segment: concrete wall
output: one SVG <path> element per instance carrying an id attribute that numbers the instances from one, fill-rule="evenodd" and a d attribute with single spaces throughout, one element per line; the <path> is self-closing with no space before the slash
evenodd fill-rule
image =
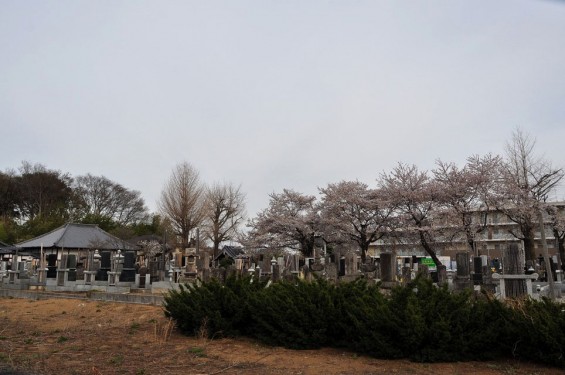
<path id="1" fill-rule="evenodd" d="M 160 306 L 163 302 L 163 294 L 148 294 L 115 293 L 92 291 L 79 293 L 75 292 L 71 293 L 56 293 L 37 290 L 30 290 L 8 289 L 2 288 L 0 291 L 0 298 L 25 298 L 35 300 L 51 299 L 55 298 L 89 300 L 98 301 L 102 301 L 143 304 L 147 304 Z"/>

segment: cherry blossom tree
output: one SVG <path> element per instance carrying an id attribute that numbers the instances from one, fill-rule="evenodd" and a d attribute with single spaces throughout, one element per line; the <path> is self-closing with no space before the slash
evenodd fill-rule
<path id="1" fill-rule="evenodd" d="M 466 164 L 463 168 L 459 168 L 453 163 L 448 163 L 438 160 L 437 167 L 433 170 L 434 178 L 438 186 L 438 199 L 442 212 L 443 219 L 447 224 L 452 233 L 452 238 L 457 238 L 462 234 L 471 251 L 476 252 L 476 237 L 487 228 L 487 218 L 490 212 L 488 203 L 496 182 L 502 160 L 499 156 L 488 154 L 483 157 L 476 155 L 469 157 Z"/>
<path id="2" fill-rule="evenodd" d="M 257 244 L 271 248 L 283 249 L 288 248 L 299 250 L 305 256 L 312 256 L 316 237 L 321 234 L 321 224 L 315 196 L 305 195 L 290 189 L 283 189 L 282 193 L 270 195 L 269 206 L 257 214 L 256 218 L 249 222 L 250 231 L 248 235 Z"/>
<path id="3" fill-rule="evenodd" d="M 369 188 L 367 184 L 357 181 L 342 181 L 334 184 L 330 184 L 325 188 L 319 189 L 322 196 L 321 209 L 321 215 L 327 227 L 326 232 L 330 231 L 347 240 L 356 244 L 360 248 L 362 262 L 365 263 L 367 251 L 370 244 L 383 237 L 388 231 L 389 219 L 393 210 L 392 205 L 380 195 L 378 190 Z"/>
<path id="4" fill-rule="evenodd" d="M 381 173 L 379 184 L 382 192 L 396 208 L 396 213 L 401 221 L 402 229 L 404 235 L 408 237 L 411 233 L 416 235 L 421 245 L 437 266 L 443 265 L 436 254 L 434 247 L 436 242 L 435 238 L 437 228 L 433 224 L 434 215 L 437 211 L 438 207 L 439 188 L 437 183 L 431 179 L 426 171 L 421 171 L 414 165 L 409 165 L 400 163 L 389 173 Z"/>

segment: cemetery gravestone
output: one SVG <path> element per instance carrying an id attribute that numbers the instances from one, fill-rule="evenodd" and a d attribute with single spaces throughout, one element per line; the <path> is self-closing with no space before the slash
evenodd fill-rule
<path id="1" fill-rule="evenodd" d="M 95 279 L 101 281 L 107 281 L 108 277 L 107 273 L 110 271 L 111 267 L 111 252 L 109 251 L 103 251 L 99 253 L 101 257 L 100 260 L 100 267 L 97 272 L 96 277 Z"/>
<path id="2" fill-rule="evenodd" d="M 457 266 L 456 277 L 454 281 L 456 291 L 457 290 L 462 290 L 467 288 L 471 288 L 472 284 L 470 280 L 470 257 L 468 253 L 456 253 L 456 262 Z"/>
<path id="3" fill-rule="evenodd" d="M 124 252 L 123 267 L 120 276 L 119 280 L 122 282 L 135 282 L 135 253 L 131 251 Z"/>
<path id="4" fill-rule="evenodd" d="M 56 278 L 57 276 L 57 254 L 48 254 L 47 257 L 47 278 Z"/>
<path id="5" fill-rule="evenodd" d="M 148 271 L 147 267 L 143 266 L 139 268 L 139 288 L 145 288 L 146 286 L 146 276 Z"/>
<path id="6" fill-rule="evenodd" d="M 483 266 L 482 257 L 478 256 L 479 257 L 473 257 L 473 271 L 474 269 L 473 278 L 473 284 L 476 285 L 481 285 L 483 282 L 483 276 L 482 272 L 483 272 L 482 268 Z"/>
<path id="7" fill-rule="evenodd" d="M 505 274 L 516 275 L 524 274 L 524 268 L 525 262 L 522 261 L 523 257 L 520 250 L 516 244 L 510 244 L 504 253 L 505 255 L 503 259 L 503 269 Z M 516 298 L 527 294 L 526 281 L 517 279 L 505 281 L 505 294 L 507 297 Z"/>
<path id="8" fill-rule="evenodd" d="M 280 266 L 277 264 L 276 264 L 272 266 L 272 278 L 273 282 L 275 282 L 280 281 L 281 277 Z"/>
<path id="9" fill-rule="evenodd" d="M 380 257 L 380 272 L 381 278 L 383 282 L 390 282 L 394 281 L 394 280 L 393 257 L 391 253 L 382 253 Z"/>
<path id="10" fill-rule="evenodd" d="M 67 258 L 67 262 L 66 267 L 68 269 L 68 273 L 67 280 L 70 281 L 76 281 L 77 279 L 77 273 L 76 269 L 77 265 L 77 258 L 76 254 L 69 254 Z"/>

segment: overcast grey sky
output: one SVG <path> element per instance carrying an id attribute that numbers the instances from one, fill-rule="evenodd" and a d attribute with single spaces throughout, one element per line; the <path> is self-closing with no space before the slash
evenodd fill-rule
<path id="1" fill-rule="evenodd" d="M 50 1 L 0 0 L 0 124 L 3 136 L 0 169 L 17 168 L 23 159 L 78 176 L 88 173 L 104 176 L 140 192 L 153 212 L 162 188 L 174 165 L 186 160 L 199 170 L 203 181 L 240 183 L 247 196 L 249 217 L 267 206 L 270 193 L 289 188 L 312 195 L 329 182 L 358 179 L 373 186 L 380 172 L 391 170 L 399 161 L 417 165 L 422 169 L 432 169 L 436 159 L 461 163 L 471 154 L 501 153 L 516 126 L 537 137 L 537 149 L 556 166 L 565 167 L 565 1 L 353 1 L 265 1 L 137 1 Z"/>

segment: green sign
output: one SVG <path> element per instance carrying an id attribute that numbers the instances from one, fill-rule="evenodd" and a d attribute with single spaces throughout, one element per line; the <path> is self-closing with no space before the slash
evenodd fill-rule
<path id="1" fill-rule="evenodd" d="M 436 267 L 436 265 L 432 258 L 431 257 L 421 258 L 421 264 L 426 265 L 431 268 L 432 267 Z"/>

